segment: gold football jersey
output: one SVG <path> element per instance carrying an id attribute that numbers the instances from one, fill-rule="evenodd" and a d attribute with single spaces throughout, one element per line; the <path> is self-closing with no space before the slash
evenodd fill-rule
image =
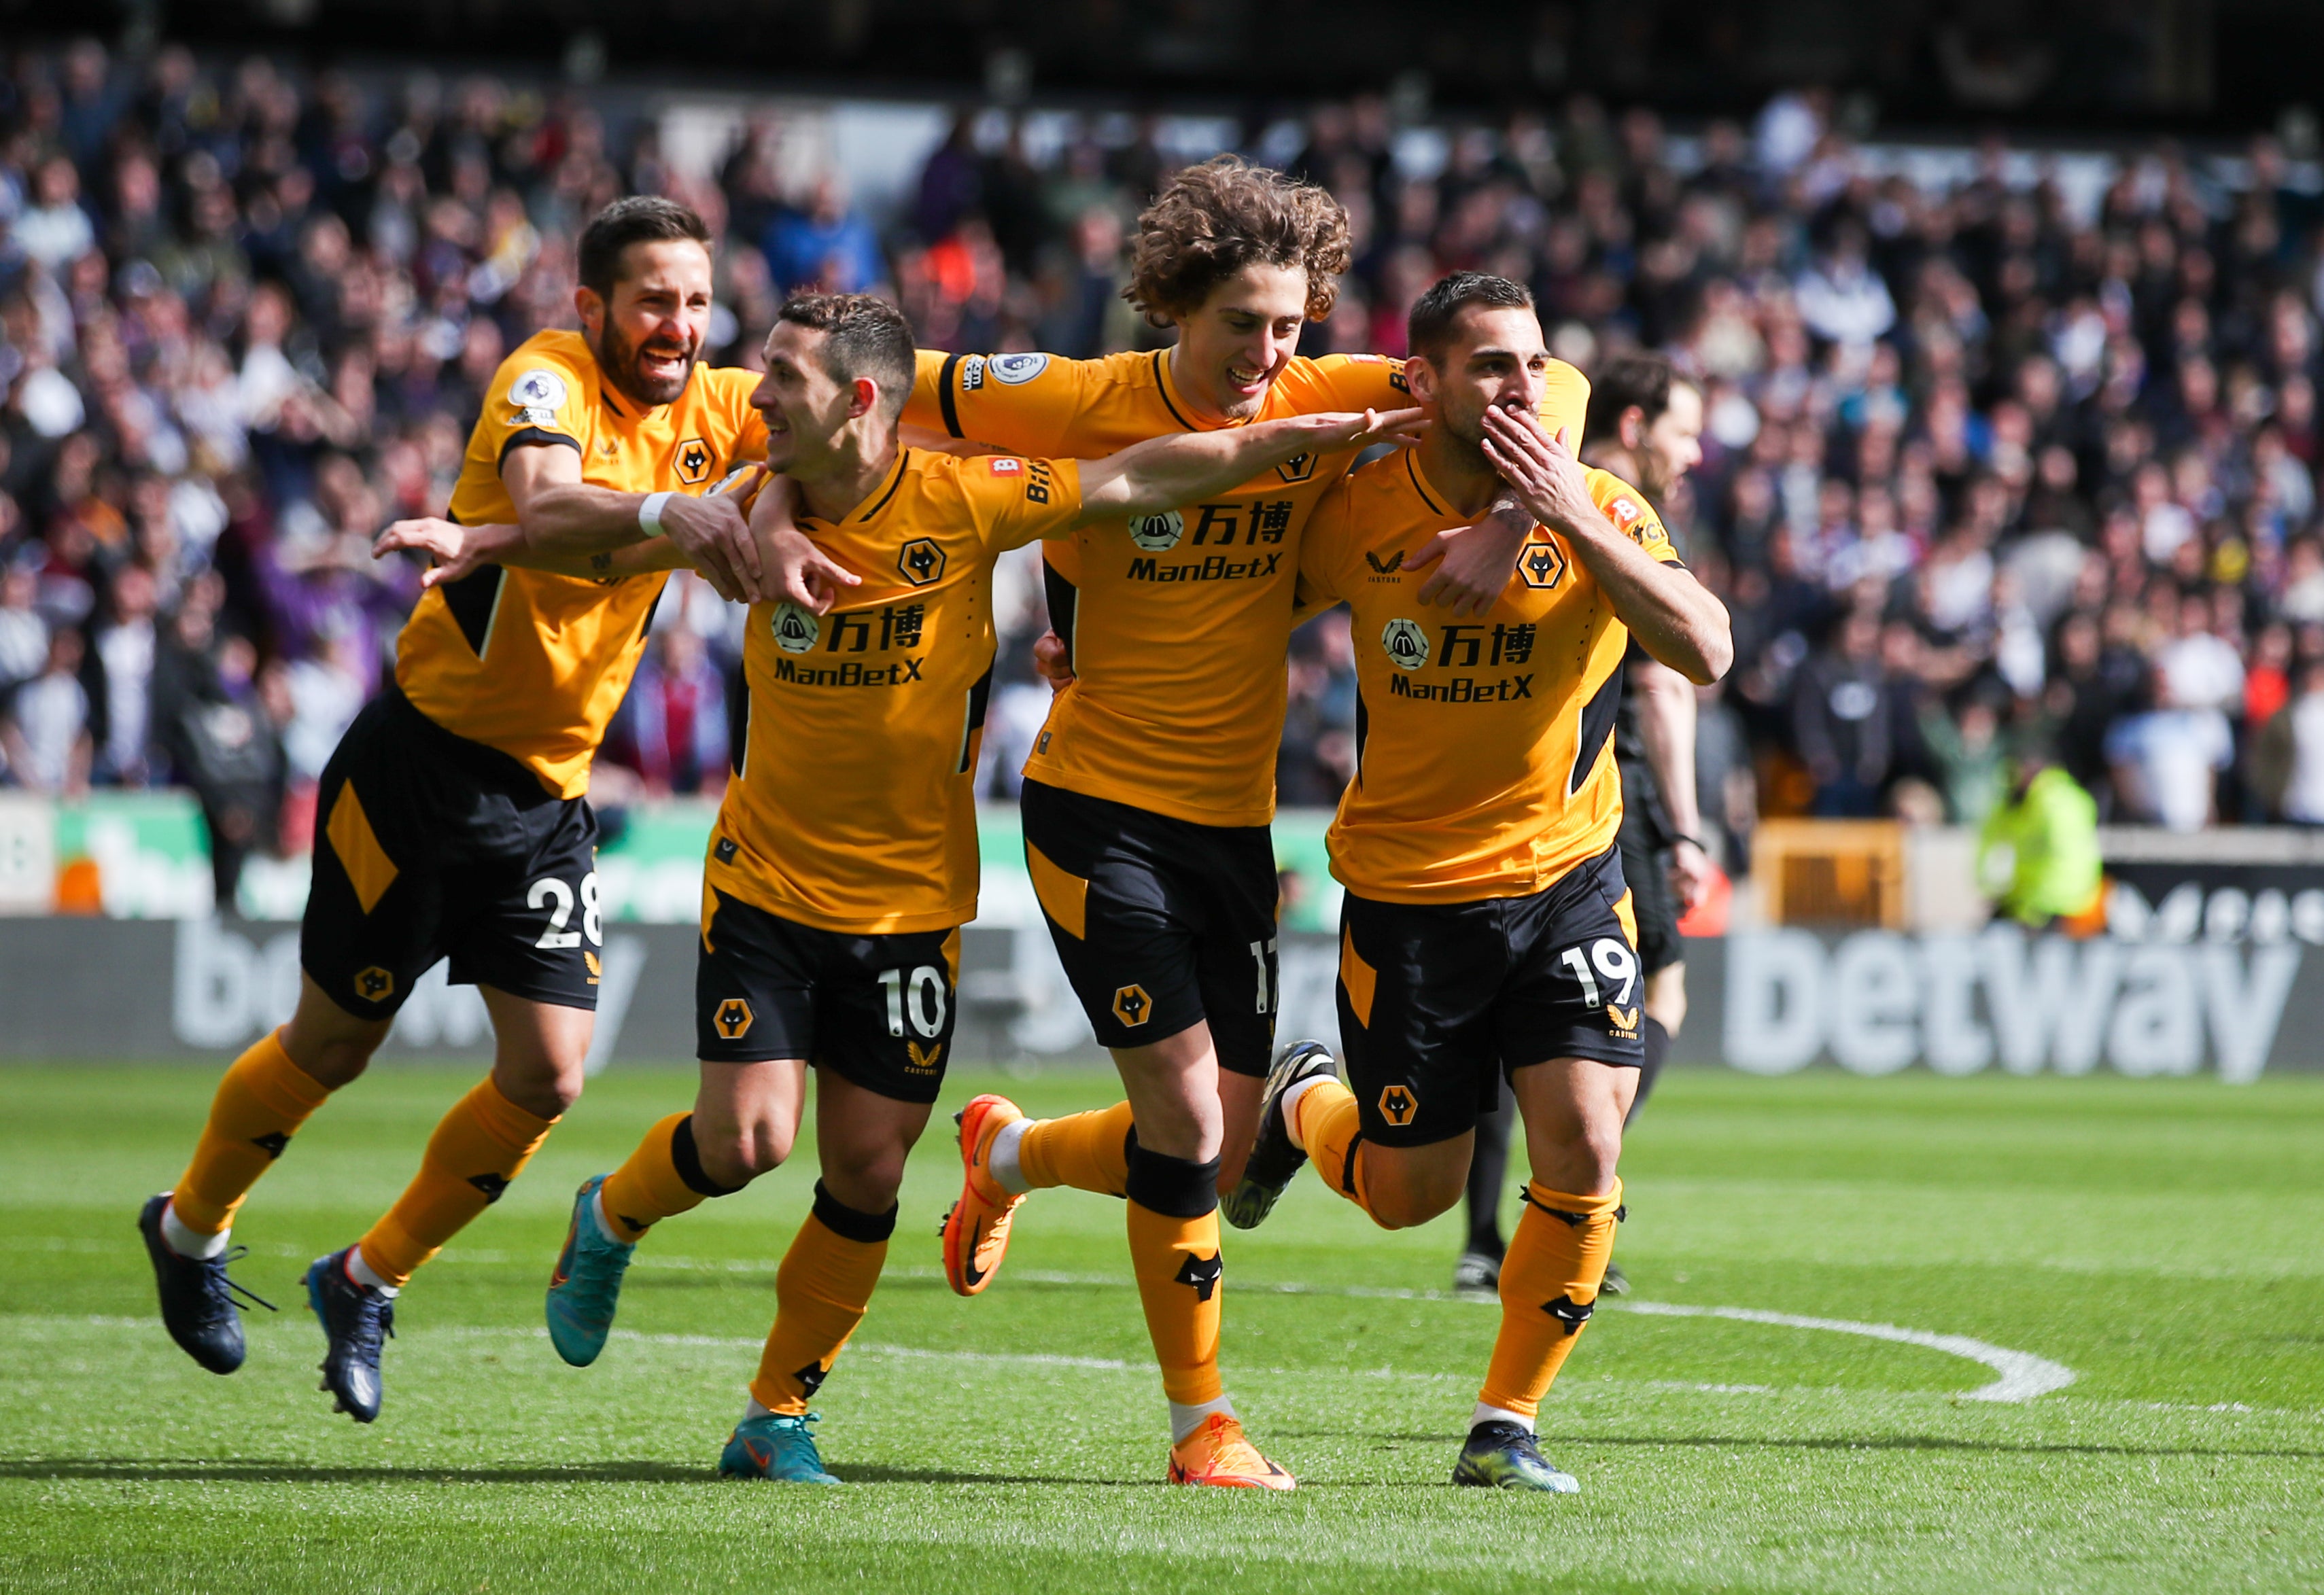
<path id="1" fill-rule="evenodd" d="M 445 729 L 509 753 L 533 770 L 549 790 L 568 798 L 586 791 L 592 758 L 632 679 L 667 572 L 598 580 L 491 565 L 424 594 L 399 638 L 395 681 L 417 708 Z M 450 502 L 449 518 L 468 526 L 519 520 L 499 473 L 509 450 L 530 444 L 571 447 L 581 456 L 584 482 L 621 492 L 704 492 L 736 466 L 764 457 L 764 423 L 748 401 L 758 378 L 748 370 L 696 368 L 678 401 L 646 410 L 607 388 L 582 335 L 552 329 L 526 339 L 503 364 L 493 380 Z"/>
<path id="2" fill-rule="evenodd" d="M 1302 550 L 1302 604 L 1348 603 L 1358 671 L 1358 767 L 1327 835 L 1333 875 L 1360 897 L 1393 902 L 1452 903 L 1535 894 L 1612 844 L 1621 819 L 1621 787 L 1611 748 L 1628 634 L 1594 579 L 1557 535 L 1536 525 L 1520 553 L 1518 575 L 1486 615 L 1459 620 L 1416 601 L 1424 576 L 1404 570 L 1404 558 L 1440 530 L 1465 524 L 1407 450 L 1354 472 L 1316 511 Z M 1594 502 L 1655 558 L 1678 562 L 1668 534 L 1643 495 L 1607 472 L 1585 469 Z"/>
<path id="3" fill-rule="evenodd" d="M 1024 771 L 1029 779 L 1202 825 L 1240 826 L 1269 822 L 1286 691 L 1285 663 L 1303 531 L 1316 504 L 1352 466 L 1357 450 L 1305 455 L 1231 492 L 1161 514 L 1095 523 L 1043 550 L 1052 626 L 1069 646 L 1076 679 L 1056 696 Z M 1200 429 L 1173 383 L 1167 350 L 1074 362 L 1045 355 L 945 355 L 923 351 L 907 422 L 1028 454 L 1097 458 L 1148 438 Z M 1408 407 L 1401 364 L 1375 355 L 1296 358 L 1270 386 L 1257 419 Z M 1589 384 L 1572 366 L 1554 366 L 1544 419 L 1580 434 Z"/>
<path id="4" fill-rule="evenodd" d="M 997 554 L 1068 529 L 1082 509 L 1078 463 L 1001 456 L 972 459 L 905 448 L 883 484 L 837 523 L 803 517 L 799 525 L 829 556 L 863 579 L 821 617 L 788 603 L 754 604 L 744 650 L 747 726 L 738 778 L 730 782 L 710 844 L 706 884 L 786 919 L 841 933 L 887 934 L 948 928 L 975 917 L 979 870 L 973 784 L 995 656 L 990 580 Z"/>

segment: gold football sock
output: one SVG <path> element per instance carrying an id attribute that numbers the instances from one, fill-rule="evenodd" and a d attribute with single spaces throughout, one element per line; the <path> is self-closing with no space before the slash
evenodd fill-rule
<path id="1" fill-rule="evenodd" d="M 1612 1251 L 1623 1188 L 1618 1179 L 1609 1193 L 1580 1196 L 1547 1190 L 1536 1181 L 1526 1185 L 1523 1212 L 1503 1260 L 1499 1287 L 1503 1317 L 1479 1401 L 1532 1417 L 1591 1315 Z"/>
<path id="2" fill-rule="evenodd" d="M 254 1044 L 228 1068 L 216 1090 L 208 1118 L 189 1166 L 175 1186 L 171 1203 L 179 1221 L 198 1234 L 216 1235 L 228 1228 L 241 1203 L 308 1118 L 329 1097 L 329 1090 L 295 1065 L 281 1046 L 279 1031 L 270 1032 Z"/>
<path id="3" fill-rule="evenodd" d="M 1019 1166 L 1028 1189 L 1067 1186 L 1119 1197 L 1126 1194 L 1128 1174 L 1127 1140 L 1133 1123 L 1130 1102 L 1122 1102 L 1104 1110 L 1088 1111 L 1033 1122 L 1024 1132 L 1019 1147 Z"/>
<path id="4" fill-rule="evenodd" d="M 634 1245 L 653 1222 L 689 1211 L 709 1197 L 729 1194 L 740 1187 L 724 1187 L 711 1180 L 702 1169 L 693 1134 L 691 1112 L 669 1115 L 651 1128 L 628 1159 L 605 1180 L 599 1192 L 603 1212 L 619 1240 Z"/>
<path id="5" fill-rule="evenodd" d="M 753 1398 L 773 1414 L 802 1415 L 863 1316 L 881 1270 L 898 1212 L 893 1207 L 882 1214 L 866 1213 L 840 1204 L 817 1180 L 813 1209 L 785 1256 L 777 1275 L 778 1312 L 750 1390 Z"/>
<path id="6" fill-rule="evenodd" d="M 457 1232 L 499 1198 L 549 1134 L 556 1120 L 540 1118 L 511 1102 L 488 1076 L 453 1106 L 432 1133 L 418 1173 L 392 1209 L 374 1225 L 359 1243 L 364 1265 L 398 1288 Z"/>
<path id="7" fill-rule="evenodd" d="M 1331 1188 L 1370 1213 L 1362 1176 L 1360 1119 L 1357 1098 L 1337 1080 L 1324 1079 L 1307 1088 L 1296 1103 L 1300 1137 L 1317 1172 Z"/>
<path id="8" fill-rule="evenodd" d="M 1132 1144 L 1129 1160 L 1127 1227 L 1134 1274 L 1168 1401 L 1185 1407 L 1212 1402 L 1223 1395 L 1217 1359 L 1222 1301 L 1222 1269 L 1216 1201 L 1217 1159 L 1200 1164 L 1149 1152 Z"/>

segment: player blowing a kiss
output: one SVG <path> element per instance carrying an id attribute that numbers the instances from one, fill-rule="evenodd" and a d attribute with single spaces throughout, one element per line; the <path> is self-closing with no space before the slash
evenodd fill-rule
<path id="1" fill-rule="evenodd" d="M 1536 1408 L 1593 1310 L 1622 1208 L 1620 1135 L 1642 1064 L 1642 975 L 1617 840 L 1623 802 L 1611 745 L 1628 639 L 1693 682 L 1715 680 L 1732 660 L 1727 613 L 1683 567 L 1643 494 L 1605 472 L 1585 469 L 1531 418 L 1548 359 L 1529 292 L 1508 279 L 1462 272 L 1434 285 L 1412 310 L 1407 381 L 1432 425 L 1417 446 L 1358 470 L 1318 508 L 1302 555 L 1302 604 L 1345 601 L 1351 610 L 1360 691 L 1358 768 L 1328 834 L 1333 872 L 1345 887 L 1337 1000 L 1347 1083 L 1321 1045 L 1289 1046 L 1277 1064 L 1237 1201 L 1263 1216 L 1304 1162 L 1385 1229 L 1419 1225 L 1462 1198 L 1478 1119 L 1493 1109 L 1506 1074 L 1525 1126 L 1533 1178 L 1499 1277 L 1502 1323 L 1453 1479 L 1459 1484 L 1571 1493 L 1579 1484 L 1542 1458 L 1533 1431 Z M 1394 556 L 1471 514 L 1506 484 L 1537 521 L 1507 589 L 1481 618 L 1451 622 L 1427 613 Z"/>

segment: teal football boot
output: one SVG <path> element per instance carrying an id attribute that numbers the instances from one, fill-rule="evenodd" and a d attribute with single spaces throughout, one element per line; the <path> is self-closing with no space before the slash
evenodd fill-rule
<path id="1" fill-rule="evenodd" d="M 795 1415 L 768 1415 L 743 1420 L 736 1425 L 722 1453 L 719 1469 L 722 1477 L 821 1485 L 840 1485 L 844 1481 L 825 1471 L 809 1425 L 820 1419 L 816 1413 Z"/>
<path id="2" fill-rule="evenodd" d="M 567 1237 L 547 1293 L 546 1317 L 550 1338 L 559 1356 L 572 1367 L 588 1367 L 602 1351 L 615 1316 L 622 1283 L 636 1247 L 610 1240 L 593 1211 L 596 1194 L 607 1176 L 600 1174 L 585 1181 L 577 1191 Z"/>
<path id="3" fill-rule="evenodd" d="M 1579 1481 L 1543 1458 L 1533 1433 L 1512 1423 L 1495 1421 L 1477 1424 L 1471 1432 L 1451 1480 L 1454 1485 L 1576 1495 L 1581 1490 Z"/>

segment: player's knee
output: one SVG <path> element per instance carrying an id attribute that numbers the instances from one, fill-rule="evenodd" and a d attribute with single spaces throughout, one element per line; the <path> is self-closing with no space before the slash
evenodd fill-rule
<path id="1" fill-rule="evenodd" d="M 1453 1208 L 1462 1199 L 1466 1188 L 1466 1169 L 1429 1165 L 1404 1168 L 1384 1177 L 1377 1165 L 1368 1157 L 1365 1172 L 1366 1210 L 1383 1229 L 1397 1230 L 1423 1225 Z"/>
<path id="2" fill-rule="evenodd" d="M 285 1051 L 300 1069 L 327 1088 L 335 1091 L 353 1082 L 365 1071 L 377 1045 L 370 1037 L 342 1036 L 311 1039 L 284 1037 Z"/>
<path id="3" fill-rule="evenodd" d="M 835 1197 L 849 1208 L 865 1213 L 885 1213 L 895 1208 L 902 1179 L 905 1154 L 899 1148 L 892 1157 L 880 1156 L 830 1161 L 823 1170 L 821 1184 Z"/>
<path id="4" fill-rule="evenodd" d="M 1593 1192 L 1609 1189 L 1617 1174 L 1621 1147 L 1621 1127 L 1618 1118 L 1605 1124 L 1589 1123 L 1572 1147 L 1572 1160 L 1579 1172 L 1589 1183 L 1574 1189 Z"/>
<path id="5" fill-rule="evenodd" d="M 694 1120 L 694 1142 L 700 1166 L 709 1179 L 726 1188 L 738 1188 L 779 1166 L 788 1157 L 796 1137 L 793 1126 L 768 1120 L 716 1128 L 706 1127 L 698 1113 Z"/>

